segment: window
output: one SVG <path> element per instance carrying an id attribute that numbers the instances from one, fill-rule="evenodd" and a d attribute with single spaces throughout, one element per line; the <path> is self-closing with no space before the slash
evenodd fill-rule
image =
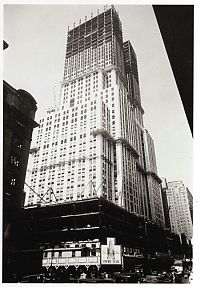
<path id="1" fill-rule="evenodd" d="M 16 143 L 14 144 L 16 148 L 17 147 L 18 149 L 22 149 L 23 140 L 19 138 L 16 138 L 14 142 Z"/>
<path id="2" fill-rule="evenodd" d="M 76 250 L 72 251 L 72 257 L 75 257 L 75 251 Z"/>
<path id="3" fill-rule="evenodd" d="M 88 247 L 84 247 L 82 250 L 81 255 L 83 257 L 90 256 L 90 251 Z"/>
<path id="4" fill-rule="evenodd" d="M 11 187 L 12 186 L 15 186 L 16 184 L 16 179 L 14 178 L 12 178 L 10 182 Z"/>
<path id="5" fill-rule="evenodd" d="M 70 107 L 73 107 L 75 102 L 75 99 L 73 98 L 71 99 L 70 100 Z"/>
<path id="6" fill-rule="evenodd" d="M 91 252 L 91 256 L 96 256 L 96 249 L 92 249 Z"/>
<path id="7" fill-rule="evenodd" d="M 13 165 L 18 167 L 20 162 L 19 159 L 18 160 L 16 156 L 11 156 L 11 160 L 10 158 L 11 164 L 13 164 Z"/>
<path id="8" fill-rule="evenodd" d="M 25 128 L 24 122 L 23 124 L 20 120 L 16 120 L 17 125 L 21 127 L 21 128 Z"/>

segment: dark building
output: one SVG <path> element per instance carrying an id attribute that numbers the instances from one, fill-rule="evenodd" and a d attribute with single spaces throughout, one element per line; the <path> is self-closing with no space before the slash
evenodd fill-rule
<path id="1" fill-rule="evenodd" d="M 29 153 L 30 145 L 31 144 L 33 128 L 37 127 L 38 125 L 34 120 L 36 110 L 37 110 L 36 102 L 32 96 L 27 92 L 21 89 L 17 90 L 4 81 L 3 84 L 3 159 L 3 231 L 4 235 L 3 250 L 4 250 L 3 257 L 3 282 L 7 281 L 9 276 L 12 260 L 12 252 L 14 248 L 14 243 L 15 237 L 13 233 L 13 229 L 16 225 L 16 219 L 21 207 L 23 206 L 25 196 L 23 191 Z"/>
<path id="2" fill-rule="evenodd" d="M 193 81 L 194 37 L 194 5 L 153 5 L 153 7 L 166 50 L 174 75 L 176 82 L 187 118 L 192 133 L 193 135 Z"/>
<path id="3" fill-rule="evenodd" d="M 3 50 L 7 49 L 9 45 L 8 44 L 7 42 L 3 41 Z"/>

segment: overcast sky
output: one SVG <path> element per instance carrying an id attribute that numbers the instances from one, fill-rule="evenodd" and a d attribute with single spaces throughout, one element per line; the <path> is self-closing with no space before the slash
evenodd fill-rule
<path id="1" fill-rule="evenodd" d="M 167 178 L 168 181 L 181 180 L 192 191 L 192 138 L 182 104 L 155 17 L 151 6 L 143 5 L 115 5 L 121 19 L 124 40 L 130 40 L 135 50 L 137 56 L 142 104 L 145 111 L 144 120 L 145 126 L 153 138 L 155 146 L 156 152 L 158 171 L 159 176 Z M 101 13 L 104 6 L 93 5 L 21 5 L 4 5 L 4 40 L 9 44 L 9 48 L 4 51 L 4 57 L 3 74 L 6 81 L 17 89 L 24 89 L 31 93 L 38 103 L 38 110 L 36 116 L 37 122 L 44 114 L 46 108 L 53 105 L 54 101 L 54 94 L 58 95 L 58 90 L 59 84 L 63 77 L 65 50 L 68 24 L 72 29 L 74 22 L 78 25 L 80 18 L 84 22 L 85 17 L 91 18 L 91 12 L 96 16 L 97 8 Z"/>

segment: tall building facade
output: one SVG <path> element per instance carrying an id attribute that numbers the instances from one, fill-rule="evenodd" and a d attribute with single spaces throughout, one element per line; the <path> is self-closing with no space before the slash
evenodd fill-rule
<path id="1" fill-rule="evenodd" d="M 166 178 L 163 178 L 162 176 L 161 190 L 163 205 L 164 214 L 165 220 L 165 224 L 166 228 L 171 229 L 169 213 L 169 208 L 167 198 L 167 191 L 168 187 Z"/>
<path id="2" fill-rule="evenodd" d="M 113 6 L 100 14 L 68 31 L 63 82 L 58 106 L 47 111 L 47 115 L 41 119 L 37 137 L 37 148 L 32 155 L 33 161 L 30 183 L 31 190 L 27 191 L 25 204 L 26 206 L 35 204 L 46 205 L 101 196 L 131 212 L 151 218 L 151 212 L 147 179 L 146 156 L 144 138 L 143 110 L 140 97 L 139 80 L 136 55 L 129 40 L 123 43 L 122 26 L 118 15 Z"/>
<path id="3" fill-rule="evenodd" d="M 171 225 L 171 231 L 179 235 L 184 234 L 185 234 L 188 240 L 192 240 L 192 214 L 193 208 L 192 199 L 192 195 L 188 189 L 182 182 L 183 181 L 171 181 L 173 182 L 168 182 L 168 188 L 166 191 L 168 204 L 169 206 L 169 213 Z"/>
<path id="4" fill-rule="evenodd" d="M 147 130 L 145 128 L 144 133 L 144 142 L 145 160 L 147 179 L 148 201 L 150 214 L 149 217 L 151 219 L 156 223 L 164 227 L 165 223 L 164 210 L 161 189 L 161 183 L 162 181 L 158 176 L 155 149 L 153 140 L 151 136 Z"/>

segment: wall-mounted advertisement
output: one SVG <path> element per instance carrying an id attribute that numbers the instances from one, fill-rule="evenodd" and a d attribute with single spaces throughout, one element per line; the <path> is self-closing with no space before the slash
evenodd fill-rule
<path id="1" fill-rule="evenodd" d="M 101 245 L 101 264 L 104 265 L 121 265 L 122 263 L 122 258 L 121 245 L 115 245 L 115 238 L 107 238 L 107 245 Z"/>

